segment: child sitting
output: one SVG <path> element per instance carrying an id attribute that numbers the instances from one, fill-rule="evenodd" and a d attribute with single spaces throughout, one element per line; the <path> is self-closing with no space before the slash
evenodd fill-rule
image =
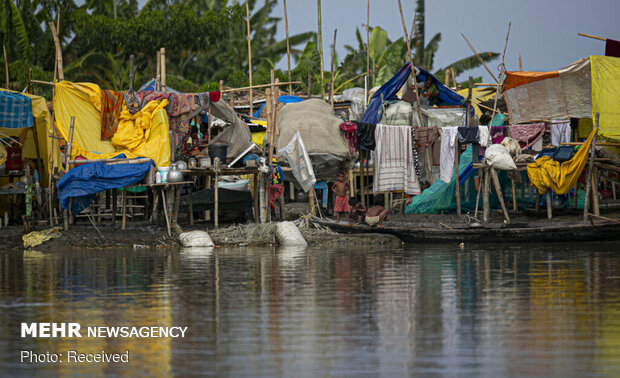
<path id="1" fill-rule="evenodd" d="M 363 222 L 367 211 L 363 204 L 355 197 L 350 197 L 349 202 L 350 210 L 348 214 L 349 222 L 350 224 L 355 223 L 359 223 Z"/>

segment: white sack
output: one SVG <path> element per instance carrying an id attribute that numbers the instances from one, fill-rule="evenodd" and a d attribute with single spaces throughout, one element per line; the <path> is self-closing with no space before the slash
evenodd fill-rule
<path id="1" fill-rule="evenodd" d="M 293 222 L 287 221 L 285 222 L 281 222 L 276 225 L 275 233 L 278 240 L 281 246 L 308 246 L 306 241 L 297 227 Z"/>
<path id="2" fill-rule="evenodd" d="M 485 157 L 485 161 L 488 165 L 501 170 L 513 170 L 517 168 L 511 157 L 509 152 L 503 145 L 499 144 L 494 144 L 486 149 Z"/>
<path id="3" fill-rule="evenodd" d="M 179 235 L 180 243 L 185 247 L 213 247 L 214 243 L 207 232 L 198 230 L 194 230 L 196 231 L 185 232 Z"/>

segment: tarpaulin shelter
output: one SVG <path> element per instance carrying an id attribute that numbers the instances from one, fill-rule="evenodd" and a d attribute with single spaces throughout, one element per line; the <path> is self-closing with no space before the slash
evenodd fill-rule
<path id="1" fill-rule="evenodd" d="M 0 104 L 5 100 L 7 95 L 13 96 L 18 95 L 24 97 L 29 103 L 30 111 L 30 115 L 23 115 L 25 121 L 21 122 L 15 118 L 15 113 L 11 114 L 7 108 L 5 111 L 0 112 L 0 120 L 10 120 L 11 122 L 0 122 L 0 132 L 5 135 L 18 138 L 22 144 L 22 158 L 31 159 L 37 159 L 37 153 L 32 126 L 36 127 L 39 149 L 39 156 L 43 164 L 43 172 L 39 172 L 40 178 L 40 185 L 47 188 L 49 180 L 48 174 L 50 163 L 56 168 L 60 161 L 60 151 L 57 142 L 52 143 L 52 151 L 50 155 L 50 143 L 47 135 L 52 133 L 52 121 L 45 98 L 38 96 L 25 93 L 20 94 L 16 92 L 0 89 Z M 30 122 L 24 117 L 30 117 Z"/>
<path id="2" fill-rule="evenodd" d="M 504 95 L 508 108 L 511 123 L 515 124 L 520 123 L 545 120 L 575 118 L 594 118 L 595 114 L 599 112 L 599 135 L 612 140 L 620 140 L 620 77 L 620 58 L 604 56 L 591 56 L 587 59 L 582 59 L 558 71 L 538 72 L 529 72 L 511 71 L 507 73 L 504 85 Z"/>
<path id="3" fill-rule="evenodd" d="M 375 124 L 379 121 L 378 116 L 381 105 L 382 98 L 389 101 L 401 88 L 407 81 L 411 73 L 411 64 L 407 63 L 389 80 L 380 87 L 373 95 L 369 101 L 367 109 L 362 118 L 361 122 Z M 416 66 L 420 73 L 417 76 L 424 82 L 430 77 L 433 82 L 436 86 L 439 92 L 439 101 L 443 104 L 451 106 L 458 106 L 462 105 L 464 98 L 443 85 L 440 80 L 430 73 Z"/>
<path id="4" fill-rule="evenodd" d="M 57 82 L 55 87 L 56 91 L 54 99 L 54 115 L 58 131 L 64 139 L 68 140 L 71 116 L 75 116 L 72 154 L 71 159 L 81 156 L 88 159 L 102 159 L 111 158 L 124 153 L 128 158 L 147 157 L 155 161 L 157 166 L 168 166 L 170 162 L 169 125 L 165 108 L 169 100 L 151 101 L 137 113 L 132 116 L 126 109 L 121 113 L 117 131 L 112 140 L 101 140 L 101 90 L 98 85 L 90 83 L 74 83 L 67 81 Z"/>

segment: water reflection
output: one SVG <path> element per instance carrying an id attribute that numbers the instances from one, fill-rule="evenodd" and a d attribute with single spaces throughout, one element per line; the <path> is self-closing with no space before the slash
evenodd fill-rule
<path id="1" fill-rule="evenodd" d="M 560 375 L 591 374 L 617 375 L 620 371 L 620 267 L 617 242 L 579 245 L 467 246 L 464 251 L 453 245 L 413 245 L 401 250 L 329 250 L 309 248 L 252 249 L 184 249 L 180 251 L 155 250 L 0 254 L 0 373 L 31 375 L 35 370 L 65 374 L 79 369 L 80 374 L 153 375 L 184 374 L 239 375 L 363 375 L 408 376 L 416 374 L 468 375 Z M 115 326 L 189 326 L 185 339 L 21 339 L 20 322 L 80 322 L 84 327 L 100 325 Z M 19 363 L 19 351 L 27 348 L 39 352 L 75 349 L 85 352 L 130 352 L 130 364 L 36 365 Z"/>

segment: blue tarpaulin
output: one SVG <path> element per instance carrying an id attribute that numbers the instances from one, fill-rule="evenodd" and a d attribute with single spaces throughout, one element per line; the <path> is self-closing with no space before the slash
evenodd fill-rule
<path id="1" fill-rule="evenodd" d="M 361 121 L 367 123 L 374 124 L 378 123 L 378 112 L 381 107 L 381 94 L 385 100 L 391 100 L 406 82 L 410 75 L 411 69 L 409 62 L 401 68 L 397 74 L 379 88 L 373 95 L 370 100 L 366 111 Z M 440 80 L 430 73 L 418 67 L 420 72 L 418 76 L 418 82 L 424 82 L 430 76 L 439 91 L 439 100 L 442 105 L 455 106 L 462 105 L 464 98 L 443 85 Z"/>
<path id="2" fill-rule="evenodd" d="M 69 205 L 69 199 L 73 197 L 74 199 L 71 211 L 76 214 L 88 206 L 95 194 L 104 190 L 119 188 L 141 182 L 154 164 L 152 160 L 149 162 L 134 164 L 123 164 L 107 165 L 102 162 L 87 163 L 74 168 L 61 177 L 56 186 L 59 192 L 60 200 L 62 209 L 67 209 Z M 115 158 L 125 158 L 122 154 Z"/>
<path id="3" fill-rule="evenodd" d="M 278 97 L 278 102 L 287 104 L 292 103 L 296 103 L 304 101 L 303 99 L 297 96 L 291 95 L 283 95 Z M 262 104 L 260 108 L 256 111 L 253 113 L 253 117 L 256 118 L 260 118 L 260 113 L 265 105 L 266 104 Z"/>
<path id="4" fill-rule="evenodd" d="M 151 79 L 151 80 L 142 85 L 138 91 L 138 92 L 145 91 L 156 91 L 157 85 L 156 79 Z M 180 92 L 170 87 L 166 86 L 166 92 L 171 93 L 180 93 Z"/>
<path id="5" fill-rule="evenodd" d="M 32 103 L 30 98 L 20 93 L 17 93 L 5 91 L 0 91 L 0 127 L 9 128 L 25 128 L 33 126 L 33 122 Z"/>

